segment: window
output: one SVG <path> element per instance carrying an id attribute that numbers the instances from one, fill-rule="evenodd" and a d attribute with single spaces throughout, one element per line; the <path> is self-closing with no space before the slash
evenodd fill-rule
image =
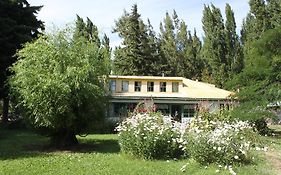
<path id="1" fill-rule="evenodd" d="M 128 92 L 129 81 L 122 81 L 122 92 Z"/>
<path id="2" fill-rule="evenodd" d="M 195 116 L 196 110 L 195 111 L 196 105 L 184 105 L 184 107 L 183 116 L 186 117 L 190 118 Z"/>
<path id="3" fill-rule="evenodd" d="M 141 81 L 135 81 L 135 92 L 140 92 L 141 90 Z"/>
<path id="4" fill-rule="evenodd" d="M 157 111 L 159 111 L 164 115 L 169 115 L 169 106 L 166 104 L 158 104 L 157 107 Z"/>
<path id="5" fill-rule="evenodd" d="M 154 82 L 147 82 L 147 92 L 153 92 L 154 90 Z"/>
<path id="6" fill-rule="evenodd" d="M 172 85 L 172 92 L 179 92 L 179 83 L 177 82 L 173 82 Z"/>
<path id="7" fill-rule="evenodd" d="M 115 92 L 116 90 L 116 80 L 110 80 L 110 90 L 111 92 Z"/>
<path id="8" fill-rule="evenodd" d="M 160 92 L 166 92 L 166 82 L 160 82 Z"/>

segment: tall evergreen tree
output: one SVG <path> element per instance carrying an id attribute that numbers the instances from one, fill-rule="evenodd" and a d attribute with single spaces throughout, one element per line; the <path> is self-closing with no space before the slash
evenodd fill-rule
<path id="1" fill-rule="evenodd" d="M 250 11 L 247 16 L 243 24 L 241 34 L 242 34 L 242 38 L 244 43 L 248 41 L 250 42 L 259 38 L 263 32 L 270 28 L 270 20 L 269 15 L 266 9 L 266 4 L 264 0 L 250 0 L 249 3 L 250 7 Z"/>
<path id="2" fill-rule="evenodd" d="M 267 9 L 270 20 L 270 26 L 272 29 L 277 27 L 281 25 L 281 0 L 267 0 L 268 6 L 267 4 Z"/>
<path id="3" fill-rule="evenodd" d="M 249 59 L 252 54 L 251 52 L 252 50 L 252 43 L 257 41 L 262 35 L 264 33 L 268 30 L 276 28 L 280 26 L 281 26 L 281 1 L 279 0 L 250 0 L 249 3 L 250 7 L 250 11 L 247 16 L 248 17 L 244 20 L 241 32 L 242 36 L 243 46 L 243 51 L 246 59 L 245 60 L 245 64 L 251 64 Z"/>
<path id="4" fill-rule="evenodd" d="M 163 22 L 160 23 L 160 47 L 162 55 L 165 59 L 167 62 L 167 66 L 165 66 L 169 69 L 163 70 L 163 72 L 165 75 L 174 76 L 178 73 L 179 64 L 177 52 L 175 37 L 175 31 L 174 33 L 175 27 L 175 25 L 172 18 L 170 16 L 168 12 L 167 12 Z"/>
<path id="5" fill-rule="evenodd" d="M 160 48 L 162 55 L 161 55 L 163 60 L 167 60 L 166 64 L 166 68 L 169 68 L 162 71 L 169 76 L 181 76 L 194 79 L 198 79 L 201 78 L 202 65 L 202 61 L 199 54 L 201 47 L 201 43 L 195 32 L 194 36 L 192 36 L 190 31 L 187 29 L 187 25 L 183 20 L 179 21 L 176 11 L 173 11 L 173 15 L 171 16 L 167 12 L 163 22 L 160 23 L 160 35 L 159 39 L 160 41 Z"/>
<path id="6" fill-rule="evenodd" d="M 95 45 L 100 50 L 99 55 L 99 59 L 103 60 L 104 61 L 106 65 L 108 65 L 106 72 L 109 74 L 111 70 L 110 62 L 111 50 L 110 46 L 110 42 L 109 38 L 105 35 L 104 36 L 101 40 L 99 37 L 99 32 L 97 26 L 93 24 L 93 23 L 88 17 L 86 22 L 79 16 L 77 14 L 77 18 L 75 24 L 75 30 L 73 35 L 73 39 L 76 40 L 82 37 L 83 37 L 88 41 Z"/>
<path id="7" fill-rule="evenodd" d="M 192 48 L 190 56 L 192 57 L 193 63 L 192 63 L 194 71 L 193 73 L 193 77 L 190 77 L 194 79 L 198 79 L 202 80 L 202 73 L 204 69 L 207 65 L 206 61 L 202 59 L 201 51 L 202 47 L 202 44 L 198 36 L 197 35 L 195 28 L 194 31 L 194 35 L 192 37 Z M 186 77 L 188 77 L 187 75 Z"/>
<path id="8" fill-rule="evenodd" d="M 202 23 L 203 23 L 203 28 L 205 35 L 204 39 L 203 52 L 203 56 L 210 64 L 212 71 L 212 75 L 215 80 L 217 85 L 222 86 L 222 85 L 226 79 L 227 75 L 227 59 L 225 54 L 226 52 L 226 46 L 225 31 L 223 19 L 219 8 L 216 8 L 212 3 L 211 7 L 206 5 L 204 6 Z"/>
<path id="9" fill-rule="evenodd" d="M 249 3 L 250 7 L 250 11 L 247 16 L 243 23 L 242 29 L 241 32 L 244 45 L 247 42 L 251 42 L 256 40 L 259 39 L 262 34 L 263 33 L 268 30 L 271 29 L 281 26 L 281 1 L 279 0 L 250 0 Z"/>
<path id="10" fill-rule="evenodd" d="M 122 43 L 123 47 L 117 47 L 114 54 L 115 56 L 114 65 L 116 72 L 125 75 L 155 75 L 157 72 L 157 68 L 153 65 L 156 65 L 156 61 L 154 55 L 157 54 L 149 45 L 151 41 L 148 32 L 148 28 L 140 17 L 138 10 L 137 5 L 133 5 L 131 13 L 124 12 L 123 16 L 116 22 L 115 27 L 113 31 L 119 34 L 119 36 L 123 39 Z"/>
<path id="11" fill-rule="evenodd" d="M 225 8 L 226 20 L 225 24 L 226 40 L 226 46 L 227 54 L 226 52 L 227 67 L 227 71 L 231 74 L 236 74 L 240 72 L 243 68 L 244 63 L 243 62 L 243 57 L 242 48 L 240 43 L 239 38 L 236 32 L 236 24 L 235 20 L 234 13 L 232 10 L 230 5 L 228 4 L 227 3 Z"/>
<path id="12" fill-rule="evenodd" d="M 38 36 L 40 29 L 43 30 L 44 28 L 43 22 L 37 19 L 36 16 L 37 12 L 43 7 L 41 6 L 32 6 L 25 0 L 1 0 L 0 3 L 0 99 L 3 99 L 3 112 L 2 119 L 5 123 L 8 119 L 8 112 L 9 102 L 8 89 L 8 85 L 6 84 L 7 78 L 10 74 L 8 69 L 17 59 L 15 55 L 16 51 L 21 48 L 24 43 L 30 41 Z"/>

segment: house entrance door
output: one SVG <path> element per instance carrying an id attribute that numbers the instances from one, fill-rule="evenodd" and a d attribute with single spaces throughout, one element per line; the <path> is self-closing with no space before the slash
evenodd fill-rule
<path id="1" fill-rule="evenodd" d="M 171 105 L 171 116 L 177 121 L 181 121 L 181 116 L 182 112 L 181 105 Z"/>

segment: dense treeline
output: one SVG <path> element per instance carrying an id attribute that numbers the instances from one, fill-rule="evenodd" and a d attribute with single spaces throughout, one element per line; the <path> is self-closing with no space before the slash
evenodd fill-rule
<path id="1" fill-rule="evenodd" d="M 214 83 L 220 87 L 224 86 L 226 82 L 242 72 L 246 65 L 248 52 L 252 42 L 258 39 L 267 29 L 271 29 L 280 25 L 280 0 L 251 0 L 249 3 L 250 7 L 250 11 L 243 23 L 241 35 L 236 32 L 236 23 L 233 11 L 228 3 L 225 7 L 225 17 L 224 19 L 221 10 L 212 4 L 204 6 L 202 22 L 204 33 L 202 40 L 197 36 L 195 28 L 193 32 L 188 29 L 186 22 L 180 19 L 175 10 L 171 15 L 167 12 L 162 22 L 160 22 L 160 32 L 157 34 L 153 29 L 149 21 L 146 24 L 138 11 L 137 5 L 133 5 L 131 12 L 125 11 L 123 15 L 116 21 L 114 30 L 122 39 L 122 46 L 117 47 L 114 53 L 114 73 L 126 75 L 162 75 L 163 73 L 168 76 L 181 76 L 193 79 L 197 79 Z"/>
<path id="2" fill-rule="evenodd" d="M 242 71 L 244 64 L 244 57 L 242 47 L 239 36 L 236 32 L 236 24 L 233 12 L 229 4 L 226 4 L 225 12 L 226 16 L 226 21 L 224 22 L 220 9 L 213 6 L 204 5 L 202 24 L 203 22 L 204 37 L 202 42 L 199 37 L 198 38 L 195 28 L 193 32 L 188 29 L 186 22 L 180 19 L 175 10 L 171 15 L 167 12 L 162 22 L 160 22 L 160 33 L 156 34 L 149 21 L 146 25 L 141 18 L 136 5 L 133 6 L 130 13 L 126 12 L 116 21 L 114 32 L 117 32 L 122 39 L 122 46 L 116 47 L 114 58 L 114 72 L 118 74 L 131 75 L 159 75 L 164 74 L 168 76 L 181 76 L 193 79 L 198 79 L 211 82 L 216 84 L 222 86 L 225 81 Z"/>

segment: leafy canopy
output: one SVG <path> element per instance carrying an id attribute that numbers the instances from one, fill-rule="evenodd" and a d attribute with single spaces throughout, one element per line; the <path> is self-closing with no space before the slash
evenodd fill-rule
<path id="1" fill-rule="evenodd" d="M 15 96 L 18 96 L 19 105 L 24 109 L 26 118 L 36 127 L 43 127 L 55 132 L 64 129 L 73 132 L 77 134 L 85 132 L 93 123 L 96 117 L 102 114 L 103 104 L 105 93 L 103 76 L 107 73 L 107 66 L 103 60 L 99 58 L 100 50 L 97 44 L 89 41 L 83 37 L 77 38 L 72 37 L 73 32 L 67 29 L 51 34 L 41 36 L 35 42 L 26 44 L 23 49 L 18 52 L 17 56 L 21 59 L 15 63 L 11 69 L 16 74 L 10 78 L 10 83 Z"/>

